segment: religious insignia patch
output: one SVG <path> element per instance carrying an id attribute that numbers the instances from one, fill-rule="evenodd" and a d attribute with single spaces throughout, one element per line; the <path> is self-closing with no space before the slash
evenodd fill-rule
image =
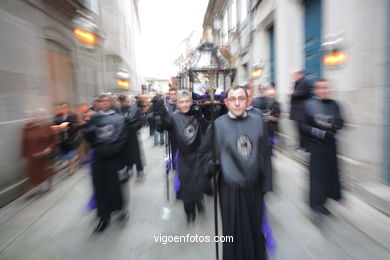
<path id="1" fill-rule="evenodd" d="M 248 159 L 252 151 L 252 144 L 248 136 L 239 136 L 237 140 L 237 144 L 236 144 L 239 154 L 246 160 Z"/>
<path id="2" fill-rule="evenodd" d="M 193 126 L 191 125 L 189 125 L 184 131 L 185 136 L 189 139 L 193 137 L 195 133 L 195 130 Z"/>

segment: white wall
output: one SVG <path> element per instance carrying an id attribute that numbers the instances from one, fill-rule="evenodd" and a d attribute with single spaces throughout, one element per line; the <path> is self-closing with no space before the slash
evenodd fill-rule
<path id="1" fill-rule="evenodd" d="M 350 172 L 350 178 L 359 182 L 363 181 L 382 180 L 381 171 L 382 162 L 388 158 L 383 158 L 383 132 L 385 115 L 384 110 L 384 92 L 386 85 L 385 76 L 388 69 L 386 62 L 387 55 L 385 43 L 390 39 L 386 39 L 387 0 L 366 1 L 362 0 L 346 0 L 342 1 L 332 0 L 325 0 L 323 6 L 323 37 L 331 35 L 340 34 L 344 39 L 345 50 L 348 54 L 349 58 L 344 67 L 335 70 L 325 69 L 323 75 L 331 80 L 334 90 L 334 97 L 341 102 L 348 125 L 341 135 L 342 142 L 341 153 L 349 158 L 365 164 L 367 168 Z"/>

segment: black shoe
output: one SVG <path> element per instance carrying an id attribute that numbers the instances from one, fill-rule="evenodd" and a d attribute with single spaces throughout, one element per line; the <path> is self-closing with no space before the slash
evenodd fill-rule
<path id="1" fill-rule="evenodd" d="M 188 225 L 191 221 L 192 217 L 191 216 L 193 215 L 189 214 L 186 214 L 187 219 L 187 223 Z"/>
<path id="2" fill-rule="evenodd" d="M 94 233 L 98 233 L 102 232 L 106 229 L 109 224 L 109 220 L 107 219 L 102 219 L 102 217 L 99 221 L 99 222 L 94 231 Z"/>
<path id="3" fill-rule="evenodd" d="M 198 213 L 204 213 L 205 209 L 203 204 L 202 201 L 199 201 L 195 204 L 197 205 Z"/>
<path id="4" fill-rule="evenodd" d="M 324 215 L 329 216 L 331 215 L 331 212 L 324 206 L 322 206 L 320 210 L 320 213 Z"/>
<path id="5" fill-rule="evenodd" d="M 121 226 L 125 226 L 128 221 L 129 217 L 129 213 L 126 211 L 127 212 L 122 212 L 119 217 L 118 220 L 120 222 Z"/>
<path id="6" fill-rule="evenodd" d="M 318 205 L 320 206 L 312 206 L 311 208 L 316 212 L 327 216 L 331 215 L 331 212 L 324 206 L 322 205 Z"/>

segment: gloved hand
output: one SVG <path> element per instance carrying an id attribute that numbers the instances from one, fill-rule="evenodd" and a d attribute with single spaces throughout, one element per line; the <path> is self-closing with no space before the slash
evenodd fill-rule
<path id="1" fill-rule="evenodd" d="M 220 169 L 220 164 L 217 162 L 213 163 L 215 162 L 212 162 L 209 167 L 208 171 L 209 177 L 211 177 L 216 176 Z"/>
<path id="2" fill-rule="evenodd" d="M 196 117 L 201 117 L 203 116 L 202 111 L 200 106 L 194 104 L 194 106 L 193 104 L 190 110 Z"/>
<path id="3" fill-rule="evenodd" d="M 323 139 L 327 138 L 331 138 L 335 136 L 335 132 L 330 130 L 322 130 L 318 128 L 313 127 L 311 131 L 311 133 L 312 135 L 317 137 L 318 138 Z"/>
<path id="4" fill-rule="evenodd" d="M 311 134 L 316 137 L 322 139 L 324 139 L 326 134 L 326 131 L 324 130 L 322 130 L 318 128 L 313 127 L 311 130 Z"/>

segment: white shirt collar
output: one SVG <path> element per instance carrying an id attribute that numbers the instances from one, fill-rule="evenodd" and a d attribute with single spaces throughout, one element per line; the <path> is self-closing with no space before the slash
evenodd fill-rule
<path id="1" fill-rule="evenodd" d="M 239 119 L 239 118 L 229 111 L 228 114 L 228 116 L 232 119 Z M 241 118 L 246 118 L 248 115 L 246 111 L 244 111 L 244 113 Z"/>

